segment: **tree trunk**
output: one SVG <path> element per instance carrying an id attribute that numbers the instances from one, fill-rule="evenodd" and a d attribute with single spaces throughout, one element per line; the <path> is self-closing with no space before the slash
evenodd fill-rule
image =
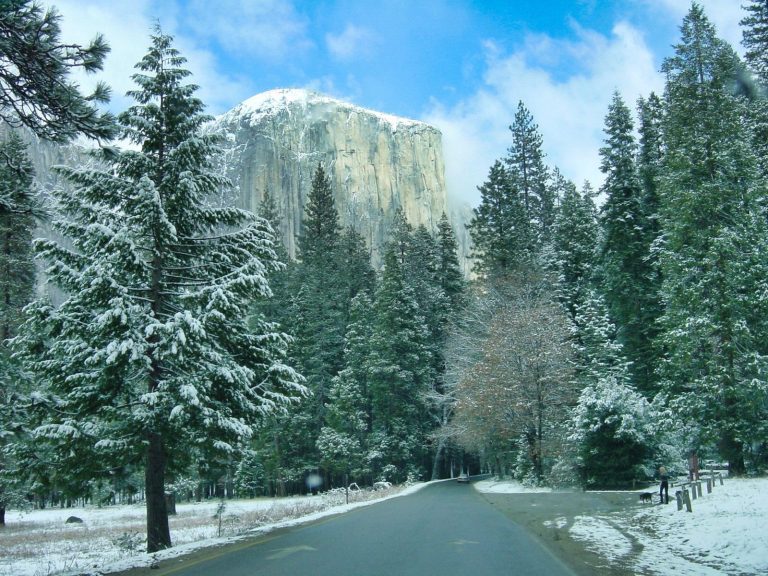
<path id="1" fill-rule="evenodd" d="M 168 516 L 177 514 L 176 509 L 176 493 L 172 492 L 165 493 L 166 507 L 167 512 Z"/>
<path id="2" fill-rule="evenodd" d="M 728 462 L 729 476 L 740 476 L 745 474 L 746 468 L 743 453 L 743 443 L 736 438 L 735 434 L 731 431 L 723 431 L 719 445 L 720 453 L 725 456 Z"/>
<path id="3" fill-rule="evenodd" d="M 445 440 L 442 438 L 440 438 L 434 458 L 433 463 L 431 478 L 431 480 L 436 480 L 439 475 L 439 465 L 444 448 L 445 444 Z"/>
<path id="4" fill-rule="evenodd" d="M 151 553 L 171 547 L 171 542 L 164 488 L 166 459 L 161 436 L 156 433 L 148 433 L 149 444 L 147 452 L 147 460 L 145 474 L 147 522 L 147 552 Z"/>

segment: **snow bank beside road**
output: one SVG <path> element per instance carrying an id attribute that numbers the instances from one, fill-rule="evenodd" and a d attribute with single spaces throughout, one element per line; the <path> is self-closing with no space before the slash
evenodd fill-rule
<path id="1" fill-rule="evenodd" d="M 220 501 L 177 504 L 177 515 L 170 518 L 173 548 L 151 555 L 144 553 L 145 509 L 143 505 L 34 510 L 29 512 L 8 511 L 6 519 L 8 524 L 0 533 L 0 576 L 30 576 L 99 574 L 150 566 L 156 560 L 167 560 L 207 547 L 226 544 L 281 528 L 301 524 L 392 498 L 413 493 L 427 484 L 421 483 L 405 487 L 395 487 L 377 492 L 362 491 L 358 493 L 350 492 L 350 503 L 346 505 L 343 489 L 316 496 L 249 500 L 226 500 L 222 516 L 222 537 L 218 537 L 219 528 L 216 514 Z M 64 524 L 69 515 L 83 519 L 83 524 Z"/>
<path id="2" fill-rule="evenodd" d="M 765 527 L 765 519 L 768 515 L 768 479 L 742 479 L 730 478 L 721 487 L 718 482 L 711 494 L 704 492 L 703 496 L 692 502 L 692 513 L 678 510 L 673 500 L 667 505 L 642 508 L 631 515 L 625 529 L 634 530 L 644 547 L 637 559 L 636 566 L 652 574 L 674 574 L 678 576 L 701 576 L 705 574 L 768 574 L 768 531 Z"/>
<path id="3" fill-rule="evenodd" d="M 692 501 L 692 513 L 678 510 L 673 498 L 668 505 L 653 505 L 637 503 L 617 512 L 583 515 L 570 519 L 554 517 L 546 525 L 567 527 L 570 537 L 581 542 L 588 549 L 602 556 L 608 564 L 621 567 L 646 576 L 707 576 L 768 574 L 768 531 L 765 527 L 765 519 L 768 515 L 768 478 L 754 479 L 726 479 L 722 487 L 718 482 L 712 492 Z M 489 480 L 476 483 L 476 488 L 482 492 L 515 494 L 542 490 L 527 488 L 516 482 Z"/>

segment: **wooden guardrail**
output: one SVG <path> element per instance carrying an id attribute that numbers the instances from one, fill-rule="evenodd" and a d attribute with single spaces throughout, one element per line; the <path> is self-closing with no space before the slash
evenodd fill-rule
<path id="1" fill-rule="evenodd" d="M 718 479 L 720 485 L 723 486 L 723 475 L 719 472 L 713 472 L 707 477 L 703 476 L 696 480 L 686 481 L 675 485 L 681 489 L 675 492 L 678 511 L 682 510 L 684 505 L 688 512 L 692 512 L 692 501 L 703 496 L 702 483 L 706 486 L 706 493 L 710 494 L 713 490 Z"/>

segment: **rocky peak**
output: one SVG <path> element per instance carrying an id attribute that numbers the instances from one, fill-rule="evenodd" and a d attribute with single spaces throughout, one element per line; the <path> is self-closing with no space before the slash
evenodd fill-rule
<path id="1" fill-rule="evenodd" d="M 282 218 L 280 234 L 290 254 L 294 255 L 312 177 L 319 162 L 331 177 L 337 207 L 343 225 L 353 227 L 366 238 L 376 264 L 397 210 L 401 209 L 414 227 L 423 224 L 434 231 L 443 212 L 448 212 L 441 135 L 437 129 L 424 123 L 365 109 L 312 91 L 296 89 L 278 89 L 254 96 L 216 119 L 214 129 L 223 133 L 229 143 L 227 167 L 229 176 L 238 187 L 235 202 L 243 208 L 256 210 L 268 189 L 275 198 Z"/>
<path id="2" fill-rule="evenodd" d="M 221 120 L 231 123 L 244 121 L 257 126 L 264 118 L 277 115 L 286 110 L 299 111 L 305 113 L 311 110 L 316 110 L 324 108 L 334 108 L 345 111 L 349 114 L 362 114 L 376 119 L 383 125 L 389 127 L 393 132 L 400 128 L 408 128 L 420 126 L 429 127 L 425 123 L 379 112 L 363 108 L 317 92 L 305 89 L 290 88 L 292 89 L 276 89 L 258 94 L 246 100 L 222 116 Z"/>

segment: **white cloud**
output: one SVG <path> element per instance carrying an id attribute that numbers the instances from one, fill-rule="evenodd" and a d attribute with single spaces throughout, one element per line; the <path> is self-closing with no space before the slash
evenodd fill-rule
<path id="1" fill-rule="evenodd" d="M 129 102 L 125 95 L 126 91 L 135 87 L 130 77 L 135 71 L 133 67 L 143 56 L 148 46 L 152 22 L 145 14 L 149 11 L 150 0 L 136 0 L 124 3 L 114 3 L 101 0 L 56 0 L 55 5 L 61 15 L 62 41 L 85 45 L 99 33 L 103 34 L 111 49 L 106 59 L 103 71 L 88 75 L 80 74 L 72 75 L 86 91 L 92 87 L 98 79 L 106 82 L 112 89 L 112 109 L 118 111 L 124 109 Z"/>
<path id="2" fill-rule="evenodd" d="M 348 24 L 342 33 L 337 35 L 329 34 L 326 35 L 326 42 L 329 52 L 336 58 L 340 60 L 350 60 L 365 54 L 369 52 L 370 45 L 374 38 L 374 36 L 370 30 L 350 24 Z"/>
<path id="3" fill-rule="evenodd" d="M 213 39 L 231 53 L 243 53 L 251 57 L 273 61 L 282 61 L 287 57 L 311 48 L 312 44 L 307 34 L 308 23 L 304 17 L 297 12 L 290 0 L 220 0 L 213 2 L 206 0 L 192 0 L 184 14 L 189 26 L 202 37 Z"/>
<path id="4" fill-rule="evenodd" d="M 103 34 L 111 48 L 105 62 L 104 70 L 91 75 L 77 74 L 72 77 L 87 91 L 99 80 L 106 82 L 112 89 L 111 109 L 118 113 L 133 104 L 133 100 L 125 96 L 126 92 L 137 88 L 130 77 L 137 71 L 133 67 L 147 52 L 154 25 L 159 21 L 164 33 L 174 34 L 176 47 L 187 60 L 187 67 L 193 74 L 190 81 L 200 86 L 197 96 L 206 104 L 209 113 L 218 114 L 232 107 L 233 101 L 243 100 L 252 95 L 249 81 L 217 73 L 220 68 L 213 53 L 200 47 L 198 40 L 177 33 L 179 13 L 172 3 L 157 3 L 150 0 L 132 0 L 132 2 L 116 3 L 109 0 L 56 0 L 56 8 L 61 13 L 62 40 L 86 45 L 98 32 Z"/>
<path id="5" fill-rule="evenodd" d="M 544 35 L 529 35 L 520 50 L 505 56 L 492 43 L 486 46 L 487 60 L 483 86 L 450 110 L 435 103 L 424 119 L 440 128 L 443 134 L 448 189 L 452 197 L 476 205 L 480 197 L 476 187 L 485 181 L 490 167 L 495 160 L 504 156 L 512 141 L 508 127 L 521 100 L 531 112 L 542 133 L 547 164 L 559 167 L 565 176 L 580 185 L 587 179 L 596 187 L 602 182 L 598 152 L 603 140 L 604 119 L 613 91 L 618 90 L 630 107 L 634 107 L 637 98 L 663 89 L 663 81 L 657 70 L 657 65 L 642 35 L 627 23 L 621 22 L 615 25 L 609 38 L 596 32 L 575 27 L 576 40 L 563 40 Z M 575 70 L 566 76 L 561 75 L 564 69 Z"/>

